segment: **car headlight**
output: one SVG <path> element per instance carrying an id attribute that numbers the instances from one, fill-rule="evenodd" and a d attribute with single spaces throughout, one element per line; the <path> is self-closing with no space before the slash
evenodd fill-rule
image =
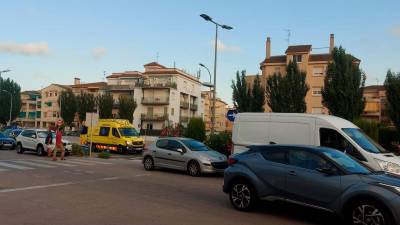
<path id="1" fill-rule="evenodd" d="M 206 162 L 210 162 L 211 160 L 211 159 L 205 156 L 201 155 L 200 156 L 200 160 Z"/>
<path id="2" fill-rule="evenodd" d="M 133 143 L 130 141 L 126 141 L 126 143 L 125 141 L 126 145 L 131 145 Z"/>
<path id="3" fill-rule="evenodd" d="M 379 159 L 375 159 L 378 164 L 382 169 L 382 170 L 387 172 L 396 174 L 400 175 L 400 165 L 391 162 L 385 161 Z"/>
<path id="4" fill-rule="evenodd" d="M 396 193 L 397 194 L 399 194 L 400 196 L 400 187 L 384 183 L 378 183 L 375 185 L 377 185 L 384 188 Z"/>

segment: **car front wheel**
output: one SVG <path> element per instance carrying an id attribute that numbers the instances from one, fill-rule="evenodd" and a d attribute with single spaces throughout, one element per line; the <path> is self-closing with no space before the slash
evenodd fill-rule
<path id="1" fill-rule="evenodd" d="M 189 163 L 187 167 L 187 170 L 190 176 L 199 176 L 201 172 L 200 166 L 198 162 L 194 161 L 193 161 L 189 162 Z"/>
<path id="2" fill-rule="evenodd" d="M 18 154 L 22 154 L 24 151 L 21 143 L 18 143 L 16 147 L 16 151 Z"/>
<path id="3" fill-rule="evenodd" d="M 375 201 L 367 200 L 363 200 L 365 201 L 360 201 L 352 204 L 348 209 L 346 213 L 346 217 L 348 224 L 357 225 L 394 225 L 393 219 L 390 213 L 381 203 Z"/>
<path id="4" fill-rule="evenodd" d="M 44 154 L 44 149 L 42 145 L 39 145 L 37 148 L 37 155 L 39 156 L 43 156 Z"/>
<path id="5" fill-rule="evenodd" d="M 150 171 L 148 170 L 153 170 L 154 168 L 154 162 L 152 158 L 150 157 L 146 157 L 143 162 L 144 168 L 144 169 Z"/>
<path id="6" fill-rule="evenodd" d="M 253 210 L 258 200 L 257 199 L 254 188 L 248 182 L 242 181 L 238 181 L 233 184 L 229 194 L 231 203 L 235 209 L 237 209 L 241 211 L 249 211 Z"/>

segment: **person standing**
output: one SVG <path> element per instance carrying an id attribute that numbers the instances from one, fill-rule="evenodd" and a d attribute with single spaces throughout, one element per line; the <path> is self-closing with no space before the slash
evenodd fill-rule
<path id="1" fill-rule="evenodd" d="M 52 154 L 53 140 L 53 133 L 51 127 L 48 128 L 48 133 L 46 137 L 45 142 L 47 149 L 48 156 L 49 158 Z"/>
<path id="2" fill-rule="evenodd" d="M 63 127 L 59 126 L 56 131 L 56 139 L 55 148 L 54 148 L 52 160 L 55 161 L 57 160 L 57 152 L 60 151 L 61 151 L 61 160 L 65 160 L 64 155 L 65 155 L 65 151 L 64 146 L 62 140 L 62 128 Z"/>

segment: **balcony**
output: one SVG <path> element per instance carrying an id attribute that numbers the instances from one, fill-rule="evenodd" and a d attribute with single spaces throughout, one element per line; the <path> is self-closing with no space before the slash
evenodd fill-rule
<path id="1" fill-rule="evenodd" d="M 189 102 L 183 101 L 180 102 L 180 107 L 183 109 L 188 109 L 189 107 Z"/>
<path id="2" fill-rule="evenodd" d="M 169 97 L 143 97 L 141 103 L 144 105 L 169 105 Z"/>
<path id="3" fill-rule="evenodd" d="M 146 82 L 142 84 L 142 88 L 152 88 L 159 89 L 168 88 L 172 88 L 176 89 L 177 88 L 177 84 L 174 82 L 164 82 L 160 83 L 150 82 Z"/>
<path id="4" fill-rule="evenodd" d="M 141 114 L 141 120 L 144 121 L 164 121 L 168 120 L 168 115 L 166 114 L 155 114 L 151 115 L 147 114 Z"/>
<path id="5" fill-rule="evenodd" d="M 190 110 L 193 111 L 197 111 L 198 109 L 198 105 L 196 104 L 191 104 L 190 106 Z"/>
<path id="6" fill-rule="evenodd" d="M 187 116 L 180 116 L 180 122 L 183 123 L 188 123 L 189 121 L 189 117 Z"/>
<path id="7" fill-rule="evenodd" d="M 108 85 L 107 88 L 107 90 L 112 91 L 132 91 L 134 90 L 134 86 L 132 85 Z"/>

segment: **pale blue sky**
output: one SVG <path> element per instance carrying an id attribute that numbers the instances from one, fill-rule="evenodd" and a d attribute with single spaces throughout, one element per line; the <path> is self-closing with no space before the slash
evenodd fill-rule
<path id="1" fill-rule="evenodd" d="M 206 13 L 217 21 L 233 26 L 233 31 L 220 31 L 220 40 L 225 47 L 219 52 L 217 88 L 220 96 L 231 104 L 231 82 L 237 70 L 247 70 L 248 75 L 259 73 L 259 63 L 265 58 L 265 38 L 271 35 L 272 47 L 272 54 L 283 54 L 287 46 L 285 29 L 290 28 L 292 32 L 291 44 L 311 44 L 315 47 L 327 47 L 329 43 L 329 34 L 334 32 L 336 45 L 341 45 L 358 58 L 362 60 L 361 67 L 367 74 L 367 84 L 382 82 L 388 68 L 400 72 L 400 1 L 355 1 L 250 1 L 221 1 L 179 0 L 125 1 L 6 1 L 0 0 L 1 9 L 0 18 L 0 70 L 11 69 L 4 77 L 9 77 L 20 83 L 23 90 L 39 89 L 51 83 L 70 84 L 77 75 L 84 82 L 103 81 L 103 70 L 108 73 L 130 70 L 143 70 L 142 65 L 155 60 L 158 51 L 160 64 L 172 67 L 175 60 L 177 66 L 193 73 L 199 69 L 198 63 L 202 62 L 212 68 L 213 64 L 213 47 L 214 27 L 199 17 L 200 13 Z M 208 81 L 208 74 L 203 70 L 202 80 Z M 328 51 L 323 49 L 317 52 Z"/>

